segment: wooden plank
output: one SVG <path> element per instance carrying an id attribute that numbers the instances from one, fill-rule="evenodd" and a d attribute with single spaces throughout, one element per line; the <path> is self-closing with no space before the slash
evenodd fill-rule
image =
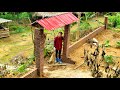
<path id="1" fill-rule="evenodd" d="M 48 65 L 51 66 L 66 66 L 68 64 L 50 64 L 52 65 Z"/>
<path id="2" fill-rule="evenodd" d="M 0 38 L 9 37 L 10 36 L 9 29 L 7 27 L 4 31 L 4 29 L 0 29 Z"/>
<path id="3" fill-rule="evenodd" d="M 24 75 L 19 78 L 37 78 L 38 77 L 37 74 L 37 68 L 34 68 L 34 69 L 30 71 Z"/>

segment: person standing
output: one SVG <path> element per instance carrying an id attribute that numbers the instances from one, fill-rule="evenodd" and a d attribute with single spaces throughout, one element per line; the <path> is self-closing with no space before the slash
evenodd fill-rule
<path id="1" fill-rule="evenodd" d="M 56 53 L 56 57 L 55 62 L 59 62 L 61 65 L 62 61 L 61 56 L 62 46 L 62 42 L 64 38 L 63 39 L 62 32 L 57 33 L 59 34 L 54 38 L 54 49 Z"/>

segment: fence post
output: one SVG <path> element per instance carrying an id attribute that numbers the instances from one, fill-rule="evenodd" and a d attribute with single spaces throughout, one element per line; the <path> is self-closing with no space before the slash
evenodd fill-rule
<path id="1" fill-rule="evenodd" d="M 108 18 L 109 17 L 105 16 L 104 25 L 105 23 L 105 29 L 107 29 L 108 23 Z"/>

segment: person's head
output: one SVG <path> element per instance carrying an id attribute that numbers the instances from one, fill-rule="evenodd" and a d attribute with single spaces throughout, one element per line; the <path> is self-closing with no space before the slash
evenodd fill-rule
<path id="1" fill-rule="evenodd" d="M 60 37 L 62 37 L 62 32 L 59 32 L 58 35 Z"/>

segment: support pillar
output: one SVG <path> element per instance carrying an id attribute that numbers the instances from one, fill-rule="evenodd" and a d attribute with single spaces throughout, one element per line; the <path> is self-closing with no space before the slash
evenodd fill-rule
<path id="1" fill-rule="evenodd" d="M 70 25 L 67 25 L 63 28 L 65 29 L 64 32 L 64 39 L 63 52 L 63 62 L 66 62 L 68 55 L 69 40 L 70 30 Z"/>
<path id="2" fill-rule="evenodd" d="M 42 26 L 39 31 L 39 29 L 37 29 L 35 30 L 34 37 L 34 49 L 36 64 L 37 72 L 38 76 L 42 77 L 43 76 L 43 72 L 44 60 L 44 45 L 45 41 L 44 34 L 44 29 Z"/>

